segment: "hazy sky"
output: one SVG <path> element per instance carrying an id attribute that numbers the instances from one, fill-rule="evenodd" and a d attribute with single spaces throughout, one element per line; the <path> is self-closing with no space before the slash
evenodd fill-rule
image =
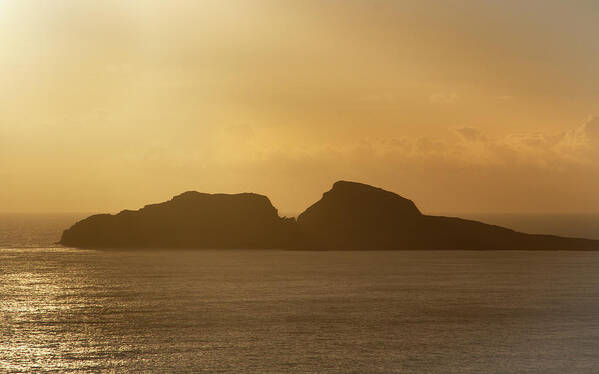
<path id="1" fill-rule="evenodd" d="M 337 179 L 357 180 L 389 189 L 412 199 L 426 212 L 599 212 L 599 92 L 599 2 L 593 0 L 401 1 L 262 1 L 84 0 L 58 1 L 0 0 L 0 211 L 115 211 L 160 201 L 187 190 L 207 192 L 256 192 L 268 195 L 281 212 L 299 212 L 313 202 Z"/>

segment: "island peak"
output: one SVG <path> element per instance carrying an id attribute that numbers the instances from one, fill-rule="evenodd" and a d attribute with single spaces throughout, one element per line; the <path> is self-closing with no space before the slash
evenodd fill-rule
<path id="1" fill-rule="evenodd" d="M 277 210 L 266 196 L 253 193 L 227 194 L 210 194 L 193 191 L 184 192 L 163 203 L 147 205 L 137 211 L 125 210 L 115 215 L 105 214 L 95 215 L 78 222 L 63 233 L 61 243 L 68 246 L 113 248 L 132 247 L 241 248 L 265 249 L 270 248 L 372 250 L 425 249 L 481 250 L 486 249 L 544 249 L 599 250 L 599 241 L 593 240 L 521 233 L 506 228 L 458 218 L 423 215 L 412 201 L 392 192 L 362 183 L 341 180 L 335 182 L 330 190 L 295 219 L 280 217 Z"/>

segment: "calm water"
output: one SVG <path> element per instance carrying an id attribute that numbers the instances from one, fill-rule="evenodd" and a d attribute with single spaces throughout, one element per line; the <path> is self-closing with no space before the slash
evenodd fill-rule
<path id="1" fill-rule="evenodd" d="M 599 252 L 327 252 L 263 251 L 95 251 L 58 248 L 0 249 L 0 372 L 51 371 L 97 371 L 326 373 L 594 373 L 599 372 Z"/>
<path id="2" fill-rule="evenodd" d="M 583 252 L 331 252 L 259 251 L 93 251 L 51 247 L 63 230 L 85 214 L 40 215 L 0 214 L 0 372 L 74 371 L 312 373 L 599 373 L 599 253 Z M 549 222 L 546 217 L 534 227 L 552 224 L 565 230 L 594 230 L 596 220 L 585 218 L 579 226 L 570 218 Z"/>

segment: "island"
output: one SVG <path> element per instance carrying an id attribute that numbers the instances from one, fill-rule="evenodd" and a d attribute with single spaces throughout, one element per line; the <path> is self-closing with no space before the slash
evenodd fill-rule
<path id="1" fill-rule="evenodd" d="M 115 248 L 246 248 L 250 249 L 269 248 L 288 248 L 294 246 L 298 236 L 296 220 L 292 218 L 282 218 L 266 196 L 252 193 L 230 194 L 209 194 L 190 191 L 179 195 L 166 202 L 148 205 L 137 211 L 124 210 L 115 215 L 101 214 L 91 216 L 78 222 L 63 233 L 60 244 L 67 246 L 80 247 Z"/>
<path id="2" fill-rule="evenodd" d="M 599 240 L 522 233 L 506 228 L 454 217 L 423 215 L 412 201 L 390 191 L 357 182 L 339 181 L 316 202 L 295 218 L 280 217 L 277 210 L 266 196 L 253 193 L 227 194 L 209 194 L 189 191 L 163 203 L 148 205 L 136 211 L 125 210 L 115 215 L 107 214 L 94 215 L 78 222 L 63 233 L 60 243 L 65 246 L 87 248 L 187 248 L 210 249 L 295 249 L 318 250 L 599 250 Z"/>

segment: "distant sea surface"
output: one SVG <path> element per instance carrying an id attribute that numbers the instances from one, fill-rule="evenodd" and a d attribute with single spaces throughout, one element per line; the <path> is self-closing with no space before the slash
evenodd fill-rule
<path id="1" fill-rule="evenodd" d="M 90 213 L 0 213 L 0 248 L 44 247 L 51 246 L 60 240 L 61 235 L 63 231 L 71 226 L 76 222 L 90 215 Z"/>
<path id="2" fill-rule="evenodd" d="M 594 239 L 599 239 L 599 214 L 481 214 L 465 213 L 463 214 L 451 214 L 451 215 L 506 227 L 519 231 L 536 234 L 551 234 L 560 236 L 579 237 Z"/>
<path id="3" fill-rule="evenodd" d="M 0 372 L 209 372 L 260 373 L 599 373 L 599 252 L 460 251 L 336 252 L 303 251 L 185 250 L 111 251 L 81 250 L 50 245 L 60 237 L 60 231 L 80 217 L 63 217 L 54 226 L 38 217 L 35 225 L 27 217 L 0 221 Z"/>

